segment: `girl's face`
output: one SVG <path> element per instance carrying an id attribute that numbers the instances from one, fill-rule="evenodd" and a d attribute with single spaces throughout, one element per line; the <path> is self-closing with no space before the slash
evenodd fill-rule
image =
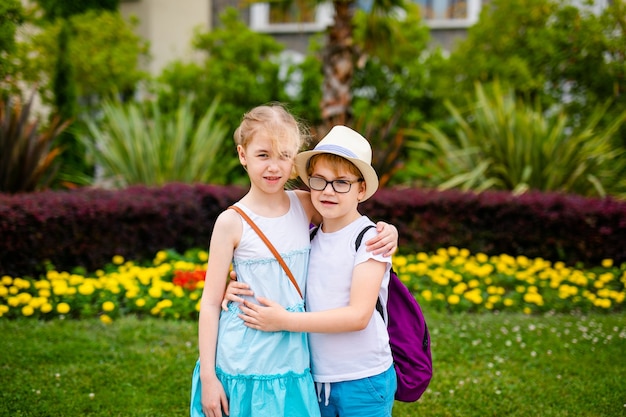
<path id="1" fill-rule="evenodd" d="M 267 134 L 257 134 L 248 144 L 245 150 L 240 144 L 237 148 L 241 164 L 246 168 L 252 185 L 267 193 L 273 193 L 283 190 L 286 182 L 292 176 L 295 152 L 285 150 L 290 148 L 287 143 L 276 142 Z"/>
<path id="2" fill-rule="evenodd" d="M 325 226 L 330 226 L 335 231 L 342 227 L 346 226 L 360 216 L 357 208 L 359 201 L 365 196 L 365 184 L 361 181 L 359 181 L 359 177 L 344 167 L 337 166 L 322 158 L 315 161 L 310 177 L 321 184 L 321 179 L 328 182 L 322 190 L 316 190 L 311 187 L 311 198 L 314 206 L 322 216 Z M 348 192 L 338 192 L 334 190 L 336 189 L 343 191 L 349 187 Z M 333 181 L 340 181 L 341 183 L 330 184 Z M 314 188 L 321 188 L 317 186 Z"/>

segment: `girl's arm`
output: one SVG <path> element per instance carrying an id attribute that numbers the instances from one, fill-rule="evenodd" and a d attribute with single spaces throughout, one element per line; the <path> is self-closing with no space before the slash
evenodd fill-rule
<path id="1" fill-rule="evenodd" d="M 201 300 L 198 328 L 198 340 L 200 363 L 200 377 L 202 385 L 201 399 L 203 411 L 206 416 L 214 417 L 222 417 L 222 409 L 225 414 L 229 413 L 228 402 L 223 388 L 215 373 L 215 362 L 220 306 L 225 288 L 229 269 L 234 250 L 238 243 L 242 232 L 241 220 L 234 210 L 226 210 L 217 218 L 211 238 L 205 283 Z"/>
<path id="2" fill-rule="evenodd" d="M 377 235 L 365 242 L 366 250 L 375 254 L 382 254 L 386 257 L 392 256 L 397 249 L 399 233 L 396 227 L 385 222 L 378 222 L 376 225 Z M 299 190 L 295 191 L 308 216 L 310 223 L 319 226 L 322 220 L 321 216 L 312 204 L 309 191 Z"/>
<path id="3" fill-rule="evenodd" d="M 258 305 L 245 301 L 241 308 L 244 313 L 238 316 L 245 321 L 246 326 L 259 330 L 268 331 L 280 331 L 330 333 L 348 332 L 361 330 L 368 326 L 375 308 L 387 264 L 373 259 L 369 260 L 354 267 L 349 303 L 347 306 L 318 312 L 289 312 L 279 304 L 262 297 L 256 299 L 263 305 Z"/>

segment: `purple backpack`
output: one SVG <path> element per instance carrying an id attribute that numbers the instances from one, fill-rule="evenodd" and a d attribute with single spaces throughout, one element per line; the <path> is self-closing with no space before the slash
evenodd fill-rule
<path id="1" fill-rule="evenodd" d="M 387 325 L 392 353 L 397 377 L 397 390 L 394 399 L 404 402 L 413 402 L 419 399 L 428 386 L 432 378 L 432 361 L 429 332 L 421 309 L 414 296 L 398 277 L 396 273 L 391 268 L 388 290 L 387 313 Z M 358 249 L 366 231 L 375 226 L 371 225 L 361 231 L 355 242 L 355 249 Z M 376 308 L 384 319 L 383 308 L 379 297 Z"/>

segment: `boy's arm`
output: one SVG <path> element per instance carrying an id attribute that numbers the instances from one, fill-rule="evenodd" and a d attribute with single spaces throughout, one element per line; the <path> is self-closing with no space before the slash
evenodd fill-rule
<path id="1" fill-rule="evenodd" d="M 368 325 L 374 311 L 383 277 L 386 271 L 386 263 L 371 259 L 358 265 L 354 269 L 349 303 L 347 306 L 318 312 L 289 312 L 279 304 L 262 297 L 258 297 L 259 305 L 246 301 L 240 309 L 245 313 L 240 316 L 247 326 L 258 330 L 269 331 L 278 331 L 282 330 L 296 332 L 336 333 L 362 330 Z"/>
<path id="2" fill-rule="evenodd" d="M 254 295 L 248 284 L 236 281 L 236 275 L 235 271 L 231 271 L 230 276 L 221 306 L 223 311 L 228 311 L 228 304 L 230 301 L 238 303 L 243 304 L 244 300 L 241 296 L 250 296 Z"/>

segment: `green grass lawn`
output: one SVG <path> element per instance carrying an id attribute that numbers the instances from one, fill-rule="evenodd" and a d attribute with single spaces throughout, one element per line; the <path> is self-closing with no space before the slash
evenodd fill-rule
<path id="1" fill-rule="evenodd" d="M 393 416 L 626 416 L 626 314 L 576 316 L 572 315 L 529 316 L 520 314 L 447 314 L 425 310 L 432 334 L 435 375 L 429 388 L 420 401 L 410 404 L 396 403 Z M 152 318 L 140 319 L 125 317 L 106 325 L 96 319 L 39 321 L 31 319 L 0 320 L 0 416 L 188 416 L 190 378 L 197 356 L 196 323 L 187 321 L 169 321 Z"/>

